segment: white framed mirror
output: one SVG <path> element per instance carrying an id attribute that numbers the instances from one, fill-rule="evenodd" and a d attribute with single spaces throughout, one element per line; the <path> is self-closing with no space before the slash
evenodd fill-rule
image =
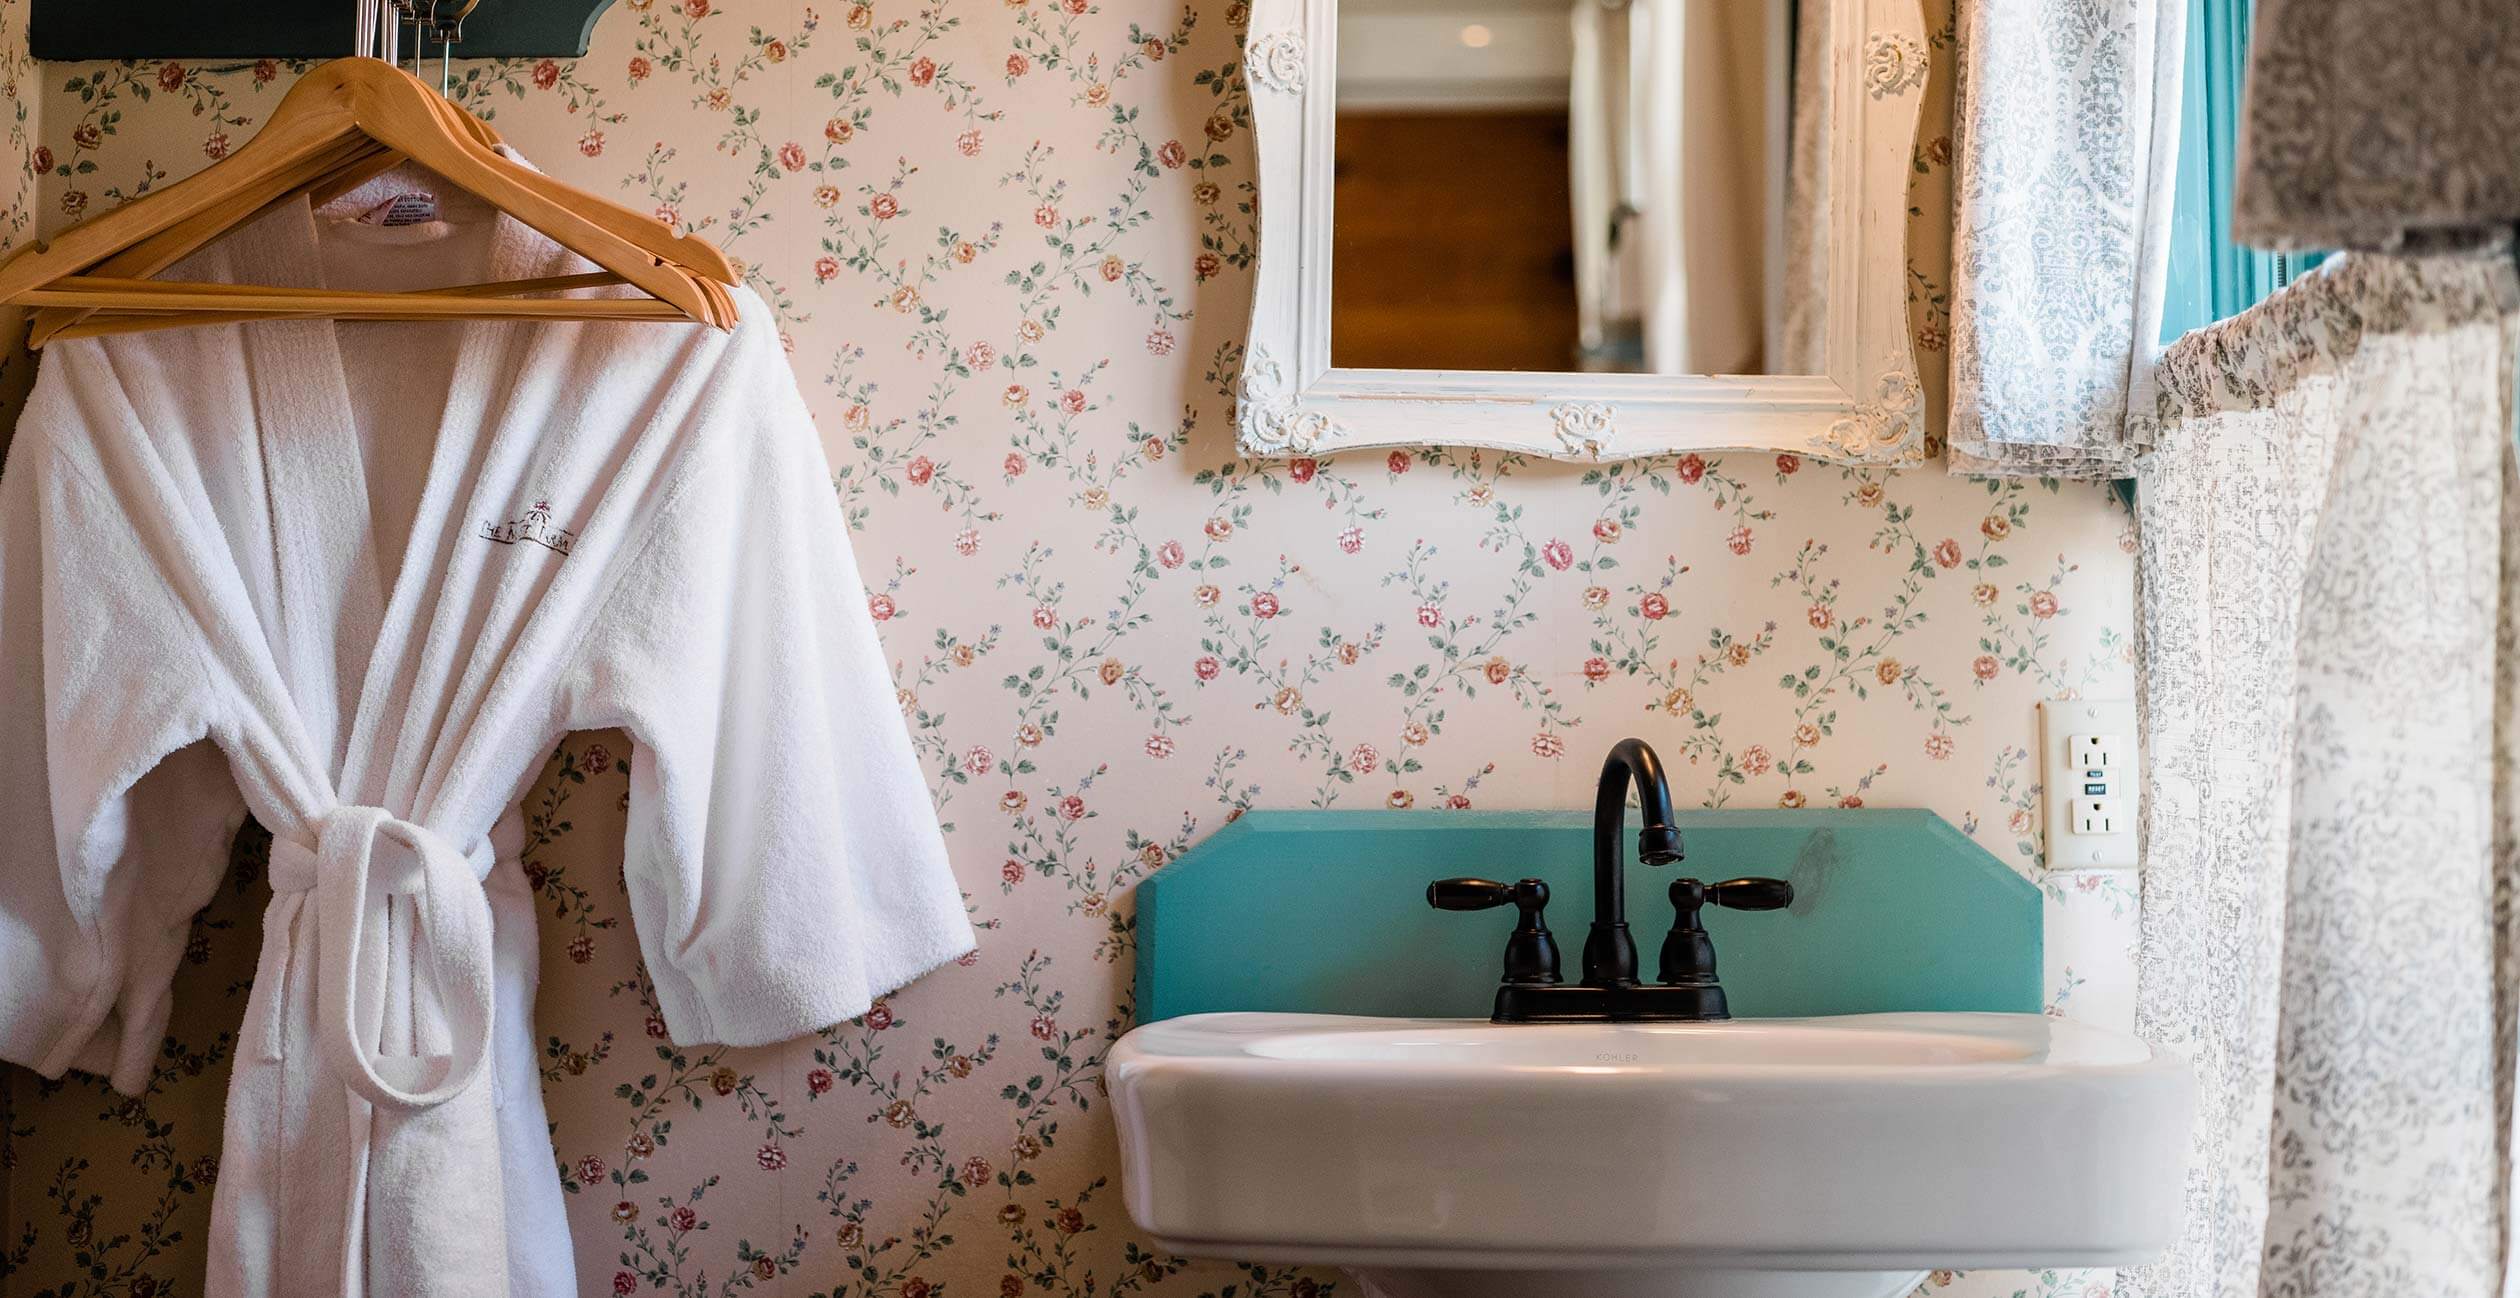
<path id="1" fill-rule="evenodd" d="M 1919 0 L 1254 0 L 1246 54 L 1257 141 L 1260 215 L 1255 296 L 1235 415 L 1244 452 L 1275 457 L 1384 446 L 1474 446 L 1572 460 L 1606 460 L 1684 450 L 1774 449 L 1840 461 L 1911 463 L 1924 459 L 1925 425 L 1906 308 L 1907 190 L 1929 63 Z"/>

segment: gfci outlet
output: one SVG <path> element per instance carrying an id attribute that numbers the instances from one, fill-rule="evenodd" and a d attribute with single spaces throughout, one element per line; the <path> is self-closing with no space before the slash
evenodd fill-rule
<path id="1" fill-rule="evenodd" d="M 2049 869 L 2132 869 L 2138 865 L 2139 794 L 2135 709 L 2131 700 L 2054 700 L 2041 703 L 2043 801 L 2045 808 L 2045 860 Z"/>

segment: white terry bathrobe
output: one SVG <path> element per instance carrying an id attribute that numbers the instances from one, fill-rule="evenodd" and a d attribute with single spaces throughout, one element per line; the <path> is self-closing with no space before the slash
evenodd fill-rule
<path id="1" fill-rule="evenodd" d="M 519 797 L 565 731 L 621 726 L 636 742 L 624 871 L 638 939 L 668 1031 L 680 1043 L 763 1044 L 853 1017 L 884 992 L 970 949 L 974 939 L 901 718 L 818 442 L 765 303 L 740 291 L 741 327 L 555 322 L 380 324 L 269 322 L 53 343 L 0 475 L 0 1055 L 54 1077 L 76 1067 L 139 1094 L 158 1056 L 190 919 L 222 879 L 229 840 L 247 810 L 275 834 L 261 954 L 234 1066 L 211 1241 L 210 1295 L 575 1295 L 577 1289 L 535 1063 L 533 902 L 516 860 Z M 395 228 L 322 220 L 301 203 L 263 218 L 173 270 L 174 278 L 401 288 L 588 269 L 539 235 L 478 205 L 470 218 Z"/>

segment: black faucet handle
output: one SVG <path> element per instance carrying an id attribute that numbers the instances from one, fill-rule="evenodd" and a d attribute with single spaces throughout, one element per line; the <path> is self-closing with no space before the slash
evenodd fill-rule
<path id="1" fill-rule="evenodd" d="M 1464 877 L 1438 880 L 1428 884 L 1427 898 L 1430 905 L 1438 909 L 1457 911 L 1486 910 L 1517 902 L 1520 890 L 1526 885 L 1536 885 L 1541 906 L 1546 903 L 1546 884 L 1540 880 L 1532 879 L 1510 884 L 1485 879 Z"/>
<path id="2" fill-rule="evenodd" d="M 1509 938 L 1504 960 L 1504 982 L 1511 984 L 1557 984 L 1560 980 L 1558 949 L 1543 917 L 1550 893 L 1546 882 L 1537 878 L 1525 878 L 1511 884 L 1476 878 L 1451 878 L 1429 883 L 1426 896 L 1431 907 L 1452 911 L 1479 911 L 1511 904 L 1519 909 L 1518 923 Z"/>
<path id="3" fill-rule="evenodd" d="M 1710 884 L 1691 878 L 1676 879 L 1669 887 L 1669 896 L 1685 926 L 1695 926 L 1698 909 L 1708 904 L 1742 910 L 1777 910 L 1791 905 L 1795 894 L 1790 883 L 1782 879 L 1751 877 Z"/>
<path id="4" fill-rule="evenodd" d="M 1793 886 L 1785 880 L 1761 877 L 1751 877 L 1732 880 L 1708 886 L 1705 891 L 1707 903 L 1734 909 L 1758 911 L 1782 909 L 1791 905 L 1794 899 Z"/>
<path id="5" fill-rule="evenodd" d="M 1661 950 L 1659 977 L 1663 984 L 1711 988 L 1716 986 L 1716 961 L 1712 942 L 1700 920 L 1701 909 L 1708 904 L 1743 910 L 1777 910 L 1791 905 L 1794 894 L 1791 884 L 1781 879 L 1752 877 L 1736 879 L 1710 885 L 1689 877 L 1673 881 L 1668 892 L 1676 911 L 1674 925 Z"/>

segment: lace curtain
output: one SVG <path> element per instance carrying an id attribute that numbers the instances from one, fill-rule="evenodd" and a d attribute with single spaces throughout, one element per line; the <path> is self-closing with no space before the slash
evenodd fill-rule
<path id="1" fill-rule="evenodd" d="M 1951 469 L 1960 474 L 2126 477 L 2132 452 L 2127 416 L 2150 408 L 2145 378 L 2158 349 L 2175 173 L 2186 0 L 1962 0 L 1957 9 L 1951 394 L 1948 420 Z"/>
<path id="2" fill-rule="evenodd" d="M 1958 4 L 1951 397 L 1948 424 L 1953 472 L 2122 478 L 2146 441 L 2177 156 L 2186 0 L 1963 0 Z M 2513 0 L 2257 0 L 2240 139 L 2234 221 L 2238 239 L 2256 247 L 2393 249 L 2465 239 L 2520 223 L 2520 3 Z"/>
<path id="3" fill-rule="evenodd" d="M 2363 1298 L 2368 1295 L 2487 1298 L 2500 1293 L 2506 1239 L 2513 1042 L 2513 608 L 2516 495 L 2511 444 L 2516 281 L 2509 257 L 2355 255 L 2171 349 L 2160 370 L 2158 443 L 2138 472 L 2147 800 L 2138 1029 L 2195 1065 L 2202 1096 L 2184 1237 L 2162 1263 L 2121 1275 L 2121 1298 Z"/>

